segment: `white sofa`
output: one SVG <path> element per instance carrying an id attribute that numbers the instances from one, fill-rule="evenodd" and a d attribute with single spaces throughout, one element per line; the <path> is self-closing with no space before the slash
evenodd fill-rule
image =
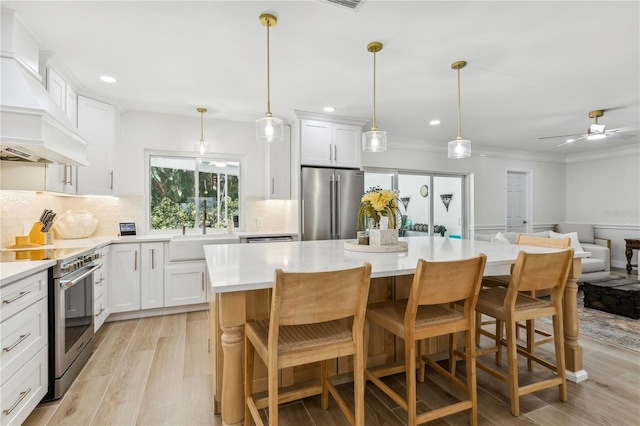
<path id="1" fill-rule="evenodd" d="M 542 237 L 550 237 L 550 232 L 557 232 L 563 234 L 577 232 L 579 243 L 583 250 L 590 253 L 589 258 L 583 258 L 581 262 L 582 274 L 578 282 L 586 282 L 606 279 L 610 277 L 610 240 L 595 237 L 592 225 L 584 224 L 580 224 L 562 223 L 554 226 L 554 231 L 545 231 L 530 233 L 523 233 L 527 235 Z M 481 241 L 495 242 L 498 243 L 498 233 L 493 234 L 475 234 L 474 239 Z M 500 234 L 506 238 L 510 244 L 515 244 L 517 232 L 501 232 Z"/>

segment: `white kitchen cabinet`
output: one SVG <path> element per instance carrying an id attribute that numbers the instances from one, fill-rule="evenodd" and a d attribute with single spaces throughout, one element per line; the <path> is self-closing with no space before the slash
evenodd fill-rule
<path id="1" fill-rule="evenodd" d="M 110 257 L 109 294 L 109 306 L 111 313 L 126 312 L 142 309 L 162 307 L 164 302 L 164 275 L 163 271 L 164 265 L 164 243 L 124 243 L 122 244 L 112 244 Z"/>
<path id="2" fill-rule="evenodd" d="M 167 307 L 203 303 L 207 303 L 206 267 L 205 262 L 181 262 L 173 264 L 166 264 L 164 276 L 164 305 Z"/>
<path id="3" fill-rule="evenodd" d="M 47 295 L 48 271 L 44 270 L 5 285 L 0 292 L 2 300 L 0 304 L 0 373 L 0 424 L 21 424 L 29 415 L 48 391 L 48 299 Z"/>
<path id="4" fill-rule="evenodd" d="M 45 181 L 45 189 L 48 191 L 69 194 L 77 194 L 77 179 L 78 167 L 58 164 L 46 164 Z"/>
<path id="5" fill-rule="evenodd" d="M 140 281 L 141 295 L 141 308 L 144 309 L 163 307 L 164 303 L 164 243 L 145 243 L 141 245 L 141 277 Z"/>
<path id="6" fill-rule="evenodd" d="M 95 251 L 100 257 L 94 261 L 94 264 L 101 267 L 94 272 L 94 331 L 97 332 L 111 312 L 109 305 L 109 270 L 110 248 L 107 246 Z"/>
<path id="7" fill-rule="evenodd" d="M 300 123 L 300 147 L 301 165 L 327 166 L 351 168 L 362 168 L 361 142 L 362 127 L 357 125 L 337 123 L 324 121 L 303 119 Z"/>
<path id="8" fill-rule="evenodd" d="M 51 96 L 55 104 L 59 106 L 66 114 L 66 90 L 67 84 L 60 74 L 56 72 L 53 68 L 49 67 L 47 69 L 47 90 Z"/>
<path id="9" fill-rule="evenodd" d="M 286 200 L 291 198 L 291 126 L 284 126 L 284 140 L 281 142 L 270 143 L 266 144 L 266 188 L 265 199 L 281 199 Z"/>
<path id="10" fill-rule="evenodd" d="M 77 124 L 79 130 L 89 143 L 87 149 L 87 159 L 90 166 L 78 168 L 78 194 L 85 195 L 113 195 L 113 166 L 116 120 L 116 109 L 111 105 L 78 95 L 77 106 Z"/>
<path id="11" fill-rule="evenodd" d="M 70 87 L 72 86 L 66 85 L 66 101 L 65 103 L 66 107 L 65 112 L 67 116 L 74 126 L 76 127 L 78 126 L 77 119 L 77 104 L 78 96 L 76 92 Z"/>

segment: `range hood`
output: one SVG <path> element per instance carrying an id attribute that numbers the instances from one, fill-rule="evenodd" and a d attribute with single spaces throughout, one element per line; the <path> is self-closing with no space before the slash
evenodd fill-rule
<path id="1" fill-rule="evenodd" d="M 0 105 L 0 156 L 2 160 L 25 161 L 40 163 L 56 163 L 70 165 L 88 166 L 87 155 L 87 141 L 80 134 L 61 108 L 55 102 L 42 84 L 40 75 L 29 66 L 27 61 L 20 60 L 20 52 L 14 52 L 11 43 L 24 47 L 24 42 L 18 43 L 19 37 L 30 35 L 12 13 L 7 13 L 3 9 L 2 18 L 3 29 L 2 34 Z"/>

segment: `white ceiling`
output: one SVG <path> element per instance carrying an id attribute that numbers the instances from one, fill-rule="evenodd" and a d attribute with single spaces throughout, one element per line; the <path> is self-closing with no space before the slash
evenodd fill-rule
<path id="1" fill-rule="evenodd" d="M 640 10 L 638 1 L 531 1 L 366 1 L 355 11 L 321 0 L 281 1 L 2 1 L 2 8 L 13 9 L 41 41 L 42 49 L 52 52 L 57 63 L 63 64 L 81 93 L 117 103 L 122 111 L 137 110 L 197 116 L 196 107 L 208 107 L 207 118 L 253 121 L 266 112 L 266 28 L 259 23 L 258 16 L 266 12 L 278 16 L 278 24 L 271 29 L 271 108 L 274 115 L 286 119 L 294 109 L 321 113 L 324 106 L 335 106 L 337 115 L 371 119 L 372 110 L 373 55 L 365 49 L 369 41 L 381 41 L 385 47 L 377 56 L 377 128 L 388 131 L 390 143 L 409 142 L 443 146 L 457 134 L 457 76 L 450 64 L 461 59 L 469 63 L 461 72 L 462 135 L 472 141 L 474 152 L 525 151 L 564 156 L 640 144 L 638 127 L 640 119 Z M 540 141 L 538 137 L 584 133 L 592 122 L 587 112 L 597 109 L 606 110 L 599 122 L 609 129 L 631 126 L 635 129 L 598 141 L 582 141 L 558 147 L 563 138 Z M 102 73 L 116 76 L 119 81 L 115 86 L 97 80 Z M 430 127 L 428 121 L 438 118 L 442 124 Z"/>

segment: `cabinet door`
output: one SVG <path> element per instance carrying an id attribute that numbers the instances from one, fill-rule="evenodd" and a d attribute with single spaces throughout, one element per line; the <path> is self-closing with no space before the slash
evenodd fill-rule
<path id="1" fill-rule="evenodd" d="M 339 167 L 360 168 L 362 164 L 361 157 L 361 136 L 362 132 L 361 127 L 343 124 L 333 124 L 332 132 L 333 136 L 333 142 L 335 146 L 334 151 L 334 159 L 335 165 Z"/>
<path id="2" fill-rule="evenodd" d="M 113 195 L 113 155 L 115 132 L 115 108 L 110 105 L 84 97 L 78 96 L 78 129 L 89 142 L 87 149 L 87 156 L 90 166 L 79 168 L 78 185 L 78 193 L 84 195 Z"/>
<path id="3" fill-rule="evenodd" d="M 184 264 L 168 265 L 165 270 L 165 299 L 164 303 L 166 307 L 202 303 L 206 303 L 207 297 L 206 275 L 204 262 L 191 262 Z"/>
<path id="4" fill-rule="evenodd" d="M 143 243 L 141 246 L 141 278 L 140 283 L 141 309 L 148 309 L 164 307 L 164 268 L 163 243 Z"/>
<path id="5" fill-rule="evenodd" d="M 110 269 L 109 306 L 112 313 L 132 311 L 140 309 L 140 270 L 141 266 L 140 255 L 140 244 L 112 244 L 110 256 Z"/>
<path id="6" fill-rule="evenodd" d="M 47 73 L 47 90 L 53 99 L 55 104 L 59 106 L 62 110 L 66 112 L 66 83 L 64 79 L 54 70 L 52 68 L 48 68 Z"/>
<path id="7" fill-rule="evenodd" d="M 291 149 L 290 126 L 285 126 L 284 131 L 284 139 L 282 142 L 266 144 L 267 156 L 266 172 L 267 174 L 265 199 L 291 199 Z"/>
<path id="8" fill-rule="evenodd" d="M 300 126 L 301 136 L 301 143 L 300 152 L 302 165 L 332 166 L 333 151 L 332 140 L 332 127 L 331 123 L 309 120 L 301 120 Z"/>
<path id="9" fill-rule="evenodd" d="M 66 87 L 66 109 L 65 111 L 67 116 L 73 125 L 77 127 L 77 95 L 75 91 L 68 85 Z"/>
<path id="10" fill-rule="evenodd" d="M 45 188 L 47 191 L 71 194 L 76 194 L 77 168 L 78 167 L 58 164 L 47 164 L 46 167 L 45 184 Z"/>

